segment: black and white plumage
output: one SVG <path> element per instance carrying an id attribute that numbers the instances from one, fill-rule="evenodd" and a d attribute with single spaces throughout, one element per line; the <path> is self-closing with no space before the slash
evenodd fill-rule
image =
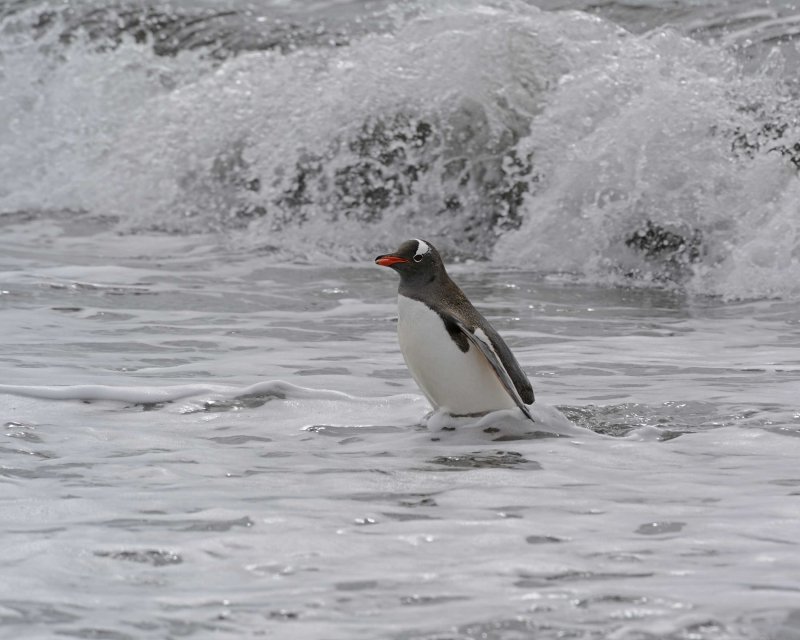
<path id="1" fill-rule="evenodd" d="M 394 253 L 378 256 L 375 261 L 378 265 L 390 267 L 399 273 L 401 278 L 398 293 L 398 338 L 405 361 L 413 377 L 434 408 L 455 415 L 478 415 L 497 410 L 518 407 L 528 419 L 533 420 L 528 406 L 534 402 L 534 394 L 529 381 L 509 348 L 487 320 L 476 310 L 459 287 L 449 277 L 438 251 L 428 242 L 416 238 L 404 242 Z"/>

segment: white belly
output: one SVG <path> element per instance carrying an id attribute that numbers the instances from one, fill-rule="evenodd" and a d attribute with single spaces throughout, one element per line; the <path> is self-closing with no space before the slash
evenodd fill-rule
<path id="1" fill-rule="evenodd" d="M 398 335 L 400 347 L 407 365 L 414 379 L 434 407 L 455 415 L 476 414 L 516 407 L 515 403 L 502 386 L 488 362 L 475 346 L 470 344 L 468 352 L 462 352 L 449 335 L 441 318 L 424 304 L 401 295 L 398 298 L 399 319 L 398 324 Z"/>

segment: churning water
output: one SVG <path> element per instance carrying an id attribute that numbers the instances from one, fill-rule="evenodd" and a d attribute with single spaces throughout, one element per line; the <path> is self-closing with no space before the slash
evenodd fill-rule
<path id="1" fill-rule="evenodd" d="M 240 2 L 69 3 L 16 0 L 0 4 L 0 230 L 0 638 L 245 638 L 471 640 L 797 640 L 800 636 L 800 57 L 800 9 L 795 2 L 475 2 Z M 371 261 L 407 237 L 427 237 L 446 255 L 454 277 L 506 338 L 531 378 L 537 397 L 534 430 L 507 413 L 456 426 L 425 418 L 429 408 L 407 374 L 395 339 L 395 276 Z"/>

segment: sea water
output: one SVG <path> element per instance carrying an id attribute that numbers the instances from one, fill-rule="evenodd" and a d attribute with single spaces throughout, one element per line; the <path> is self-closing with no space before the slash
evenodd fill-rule
<path id="1" fill-rule="evenodd" d="M 22 1 L 0 8 L 0 428 L 0 638 L 171 638 L 432 639 L 795 640 L 800 637 L 800 276 L 796 7 L 791 3 L 612 3 L 599 8 L 578 2 L 383 3 L 71 5 Z M 464 422 L 435 416 L 407 373 L 396 340 L 396 276 L 371 260 L 416 235 L 439 246 L 455 279 L 505 338 L 534 384 L 533 424 L 508 411 Z"/>

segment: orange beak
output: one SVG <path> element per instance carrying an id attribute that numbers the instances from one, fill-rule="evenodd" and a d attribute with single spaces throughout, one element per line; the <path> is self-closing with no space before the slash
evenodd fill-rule
<path id="1" fill-rule="evenodd" d="M 381 266 L 391 267 L 393 265 L 399 263 L 406 263 L 409 261 L 403 258 L 389 254 L 390 255 L 385 255 L 379 256 L 375 259 L 375 263 Z"/>

